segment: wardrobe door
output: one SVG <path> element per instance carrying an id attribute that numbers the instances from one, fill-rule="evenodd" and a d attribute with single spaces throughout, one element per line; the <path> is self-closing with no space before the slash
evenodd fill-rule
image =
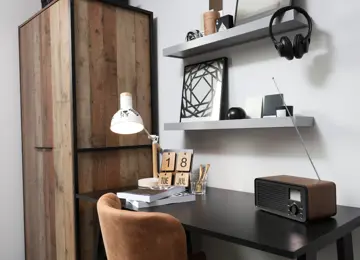
<path id="1" fill-rule="evenodd" d="M 71 55 L 70 24 L 70 0 L 60 0 L 54 2 L 51 6 L 29 20 L 19 28 L 21 88 L 22 135 L 23 153 L 23 179 L 24 195 L 26 260 L 75 260 L 75 254 L 73 162 L 72 115 Z"/>
<path id="2" fill-rule="evenodd" d="M 75 0 L 75 16 L 74 20 L 75 28 L 76 99 L 77 105 L 77 141 L 78 148 L 90 148 L 147 145 L 151 143 L 145 134 L 123 136 L 115 134 L 110 131 L 110 125 L 112 117 L 119 109 L 119 100 L 121 92 L 132 92 L 134 107 L 141 115 L 148 130 L 152 131 L 151 104 L 150 49 L 150 15 L 97 1 Z"/>

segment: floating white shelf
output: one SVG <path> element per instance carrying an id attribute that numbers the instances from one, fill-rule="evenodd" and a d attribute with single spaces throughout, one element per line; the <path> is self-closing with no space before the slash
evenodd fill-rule
<path id="1" fill-rule="evenodd" d="M 254 119 L 232 120 L 213 121 L 195 122 L 171 123 L 166 123 L 164 126 L 164 130 L 171 131 L 183 130 L 183 131 L 206 130 L 236 129 L 248 129 L 281 128 L 290 128 L 294 127 L 291 118 L 287 117 L 279 118 L 276 117 L 272 118 L 258 118 Z M 313 117 L 294 116 L 295 123 L 297 127 L 313 127 L 315 121 Z"/>
<path id="2" fill-rule="evenodd" d="M 167 57 L 180 58 L 185 58 L 217 50 L 258 40 L 269 37 L 269 30 L 268 28 L 271 15 L 252 22 L 237 26 L 228 30 L 200 38 L 189 42 L 185 42 L 180 44 L 163 49 L 163 55 Z M 281 20 L 274 23 L 273 30 L 274 34 L 278 34 L 306 27 L 307 25 L 302 16 L 295 11 L 288 11 Z"/>

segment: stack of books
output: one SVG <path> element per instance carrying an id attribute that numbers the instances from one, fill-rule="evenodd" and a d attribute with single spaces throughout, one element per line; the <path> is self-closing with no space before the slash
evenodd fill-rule
<path id="1" fill-rule="evenodd" d="M 117 193 L 118 198 L 123 199 L 132 204 L 136 208 L 140 209 L 142 208 L 146 208 L 171 204 L 188 202 L 195 201 L 196 199 L 195 195 L 190 194 L 185 191 L 185 187 L 179 187 L 175 186 L 164 190 L 153 189 L 141 188 L 125 192 L 121 192 Z"/>

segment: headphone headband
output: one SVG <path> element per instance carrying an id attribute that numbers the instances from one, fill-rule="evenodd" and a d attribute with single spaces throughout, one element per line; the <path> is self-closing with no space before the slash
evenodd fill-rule
<path id="1" fill-rule="evenodd" d="M 270 20 L 269 29 L 270 36 L 274 43 L 276 43 L 278 42 L 275 38 L 273 34 L 273 30 L 272 29 L 274 20 L 278 17 L 290 10 L 294 10 L 300 13 L 306 18 L 308 25 L 308 33 L 305 38 L 307 40 L 311 37 L 312 29 L 312 20 L 310 16 L 303 8 L 295 6 L 287 6 L 282 8 L 281 8 L 274 13 Z"/>

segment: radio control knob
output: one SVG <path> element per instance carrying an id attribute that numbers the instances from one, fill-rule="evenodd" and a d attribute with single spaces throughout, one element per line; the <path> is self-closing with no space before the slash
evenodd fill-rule
<path id="1" fill-rule="evenodd" d="M 299 213 L 299 209 L 297 205 L 295 204 L 294 204 L 289 207 L 289 211 L 290 211 L 292 215 L 297 215 Z"/>

